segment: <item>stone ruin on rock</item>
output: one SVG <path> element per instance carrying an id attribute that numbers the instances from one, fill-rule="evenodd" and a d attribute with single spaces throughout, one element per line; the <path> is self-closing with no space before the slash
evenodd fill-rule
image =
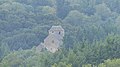
<path id="1" fill-rule="evenodd" d="M 47 49 L 46 50 L 51 52 L 54 53 L 60 49 L 60 47 L 63 43 L 63 40 L 62 42 L 64 35 L 64 29 L 60 26 L 52 26 L 50 30 L 49 31 L 49 35 L 44 39 L 44 43 L 42 43 L 36 47 L 36 51 L 39 52 L 43 49 Z"/>

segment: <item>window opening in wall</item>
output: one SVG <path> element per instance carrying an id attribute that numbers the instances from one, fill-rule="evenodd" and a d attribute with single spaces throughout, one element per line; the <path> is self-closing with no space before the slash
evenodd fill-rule
<path id="1" fill-rule="evenodd" d="M 61 32 L 58 33 L 61 34 Z"/>

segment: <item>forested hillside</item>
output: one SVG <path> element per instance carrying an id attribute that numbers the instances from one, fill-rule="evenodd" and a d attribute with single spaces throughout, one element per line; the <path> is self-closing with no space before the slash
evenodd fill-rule
<path id="1" fill-rule="evenodd" d="M 120 67 L 120 0 L 0 0 L 0 67 Z M 51 53 L 47 51 L 45 51 L 38 53 L 35 52 L 35 48 L 45 39 L 48 34 L 48 30 L 54 25 L 60 25 L 65 29 L 65 33 L 64 42 L 60 50 L 55 53 Z"/>

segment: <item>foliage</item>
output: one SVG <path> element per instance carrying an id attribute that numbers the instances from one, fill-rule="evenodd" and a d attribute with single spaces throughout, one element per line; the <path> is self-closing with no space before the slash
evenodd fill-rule
<path id="1" fill-rule="evenodd" d="M 102 67 L 116 67 L 120 65 L 119 63 L 120 55 L 120 1 L 118 0 L 0 0 L 0 67 L 52 67 L 83 67 L 91 67 L 95 66 Z M 40 52 L 40 54 L 35 52 L 35 47 L 39 45 L 40 43 L 44 41 L 45 38 L 48 34 L 48 30 L 49 28 L 54 25 L 61 25 L 65 30 L 64 44 L 61 46 L 61 50 L 53 54 L 46 51 Z"/>
<path id="2" fill-rule="evenodd" d="M 112 59 L 114 60 L 107 59 L 109 60 L 105 60 L 104 63 L 102 63 L 97 66 L 94 67 L 119 67 L 120 63 L 120 59 Z M 92 67 L 92 65 L 90 64 L 86 64 L 88 65 L 84 65 L 81 67 Z"/>

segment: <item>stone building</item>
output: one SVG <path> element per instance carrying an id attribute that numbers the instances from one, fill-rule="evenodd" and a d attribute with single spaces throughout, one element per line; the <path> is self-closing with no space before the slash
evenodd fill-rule
<path id="1" fill-rule="evenodd" d="M 62 42 L 64 35 L 64 29 L 60 26 L 52 26 L 50 30 L 49 31 L 49 35 L 44 39 L 44 43 L 41 43 L 36 49 L 40 51 L 41 51 L 42 48 L 46 48 L 48 52 L 49 51 L 53 53 L 55 53 L 57 50 L 58 52 L 58 50 L 63 43 L 63 40 Z"/>

